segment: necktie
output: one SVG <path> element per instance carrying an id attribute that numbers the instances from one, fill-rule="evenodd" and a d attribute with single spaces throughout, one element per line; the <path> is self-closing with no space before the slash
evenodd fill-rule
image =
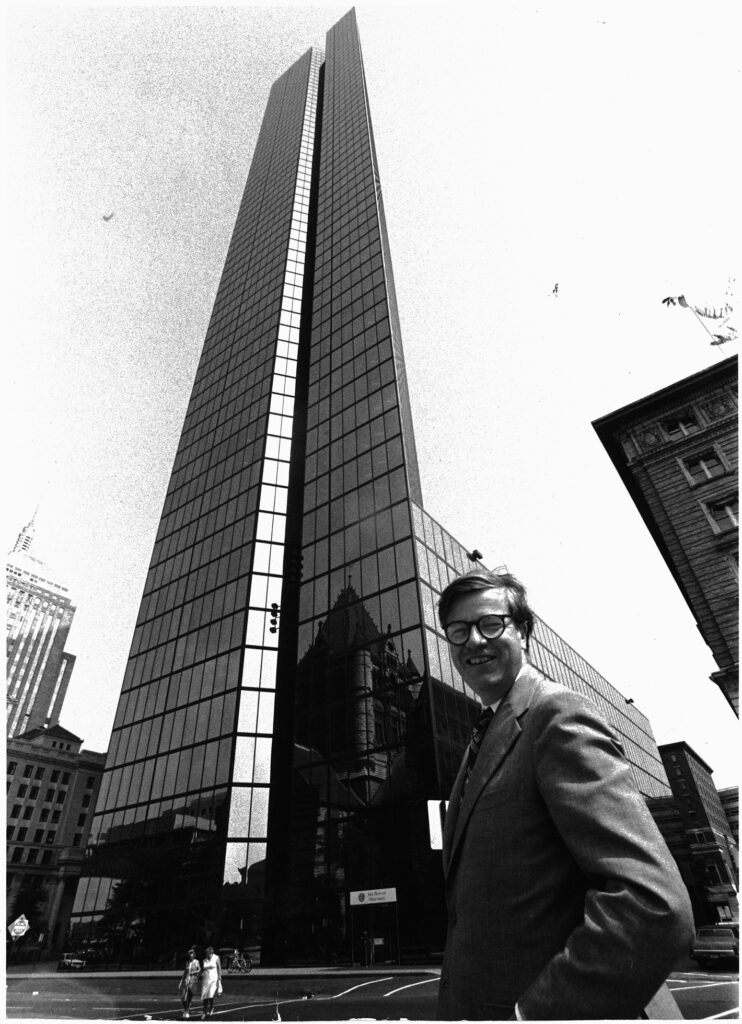
<path id="1" fill-rule="evenodd" d="M 483 709 L 478 718 L 473 729 L 467 753 L 466 774 L 464 789 L 469 781 L 473 772 L 475 761 L 489 723 L 493 716 L 494 712 L 489 706 Z"/>

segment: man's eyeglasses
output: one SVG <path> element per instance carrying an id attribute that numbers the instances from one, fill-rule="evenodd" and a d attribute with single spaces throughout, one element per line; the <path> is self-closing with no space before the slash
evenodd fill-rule
<path id="1" fill-rule="evenodd" d="M 486 639 L 496 639 L 502 635 L 506 627 L 506 620 L 515 621 L 510 615 L 487 614 L 478 620 L 468 621 L 454 621 L 447 624 L 445 628 L 445 634 L 448 641 L 455 646 L 462 646 L 468 641 L 472 626 L 475 625 L 480 635 Z"/>

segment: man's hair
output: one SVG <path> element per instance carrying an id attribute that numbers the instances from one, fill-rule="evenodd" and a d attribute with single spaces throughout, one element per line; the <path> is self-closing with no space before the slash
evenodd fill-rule
<path id="1" fill-rule="evenodd" d="M 457 597 L 465 593 L 489 589 L 500 589 L 507 593 L 509 613 L 515 622 L 524 631 L 527 650 L 534 625 L 534 614 L 528 603 L 526 587 L 514 576 L 506 572 L 501 573 L 488 570 L 475 570 L 457 577 L 443 590 L 438 605 L 439 620 L 444 629 L 448 622 L 450 609 Z"/>

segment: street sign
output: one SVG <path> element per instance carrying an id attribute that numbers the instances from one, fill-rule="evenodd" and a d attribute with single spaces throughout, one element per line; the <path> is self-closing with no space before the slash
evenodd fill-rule
<path id="1" fill-rule="evenodd" d="M 28 931 L 30 926 L 24 914 L 20 916 L 8 926 L 8 930 L 12 938 L 15 939 L 22 937 Z"/>
<path id="2" fill-rule="evenodd" d="M 392 903 L 397 903 L 396 887 L 390 888 L 353 891 L 349 893 L 351 906 Z"/>

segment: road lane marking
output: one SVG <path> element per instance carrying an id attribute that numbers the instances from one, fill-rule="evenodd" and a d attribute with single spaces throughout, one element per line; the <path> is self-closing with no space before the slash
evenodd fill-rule
<path id="1" fill-rule="evenodd" d="M 727 1016 L 731 1014 L 738 1014 L 740 1008 L 738 1005 L 737 1007 L 723 1011 L 714 1015 L 704 1018 L 700 1018 L 703 1020 L 713 1020 L 720 1019 Z"/>
<path id="2" fill-rule="evenodd" d="M 180 1019 L 183 1010 L 172 1006 L 172 996 L 160 996 L 153 994 L 145 998 L 148 1005 L 146 1008 L 140 1003 L 134 1006 L 116 1005 L 115 998 L 109 1004 L 102 1006 L 98 1005 L 86 1006 L 87 1010 L 107 1010 L 112 1013 L 108 1020 L 125 1020 L 133 1013 L 145 1015 L 149 1012 L 158 1014 L 159 1019 L 169 1019 L 171 1015 Z M 306 1001 L 304 997 L 277 1000 L 273 999 L 245 1004 L 225 1004 L 220 1008 L 215 1005 L 213 1013 L 214 1017 L 227 1013 L 231 1013 L 260 1008 L 265 1006 L 288 1005 L 292 1003 Z M 383 983 L 393 980 L 393 976 L 387 976 L 367 980 L 333 995 L 315 995 L 314 1000 L 328 1000 L 340 998 L 369 985 Z M 89 998 L 99 996 L 99 993 L 79 994 L 73 1000 L 86 1004 Z M 44 1002 L 71 1002 L 70 998 L 51 995 L 45 998 Z M 401 988 L 407 988 L 416 985 L 439 980 L 439 976 L 436 971 L 434 977 Z M 152 1007 L 151 1003 L 160 1004 L 164 1002 L 169 1003 L 170 1007 L 161 1009 Z M 192 1016 L 196 1020 L 200 1015 L 197 1009 Z M 20 1004 L 19 1009 L 27 1008 Z M 395 993 L 389 992 L 385 996 Z"/>
<path id="3" fill-rule="evenodd" d="M 397 993 L 410 988 L 440 980 L 437 974 L 435 977 L 426 979 L 400 987 L 385 993 L 383 997 L 386 998 Z"/>
<path id="4" fill-rule="evenodd" d="M 333 996 L 325 997 L 320 998 L 339 998 L 350 993 L 368 985 L 377 983 L 386 982 L 393 980 L 393 976 L 389 976 L 389 977 L 373 979 L 350 988 Z"/>
<path id="5" fill-rule="evenodd" d="M 284 1006 L 293 1003 L 308 1001 L 303 997 L 286 999 L 270 1000 L 241 1005 L 229 1004 L 220 1009 L 215 1007 L 213 1015 L 217 1016 L 221 1013 L 230 1013 L 256 1009 L 265 1006 Z M 313 997 L 313 1001 L 327 1001 L 341 997 L 368 985 L 394 980 L 392 976 L 381 978 L 375 978 L 350 988 L 334 995 L 321 995 Z"/>
<path id="6" fill-rule="evenodd" d="M 114 1007 L 110 1005 L 101 1007 L 93 1006 L 89 1008 L 93 1010 L 104 1009 L 113 1010 L 115 1014 L 125 1013 L 124 1017 L 112 1016 L 109 1020 L 128 1020 L 131 1013 L 146 1015 L 147 1013 L 158 1014 L 158 1018 L 162 1018 L 163 1015 L 174 1014 L 181 1019 L 183 1011 L 181 1007 L 177 1008 L 173 1007 L 166 1009 L 159 1009 L 148 1006 L 145 1009 L 141 1003 L 135 1006 L 126 1008 L 119 1004 Z M 195 1019 L 200 1019 L 201 1013 L 197 1011 L 191 1016 Z M 172 1003 L 172 999 L 167 1001 Z"/>
<path id="7" fill-rule="evenodd" d="M 681 990 L 684 992 L 694 989 L 706 989 L 710 987 L 714 987 L 737 984 L 735 981 L 729 980 L 728 981 L 710 982 L 697 985 L 691 985 Z"/>
<path id="8" fill-rule="evenodd" d="M 707 972 L 696 971 L 692 972 L 677 972 L 671 975 L 668 981 L 679 981 L 684 979 L 677 975 L 685 974 L 689 978 L 693 979 L 704 978 L 719 978 L 724 979 L 724 978 L 736 980 L 737 975 L 730 972 Z"/>

